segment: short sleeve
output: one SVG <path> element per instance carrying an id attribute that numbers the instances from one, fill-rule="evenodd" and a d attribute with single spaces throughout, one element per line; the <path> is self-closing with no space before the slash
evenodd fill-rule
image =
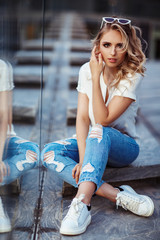
<path id="1" fill-rule="evenodd" d="M 78 92 L 85 93 L 86 95 L 87 91 L 87 80 L 90 74 L 89 63 L 85 63 L 80 69 L 79 74 L 78 84 L 77 88 L 76 88 Z"/>
<path id="2" fill-rule="evenodd" d="M 13 70 L 11 64 L 8 62 L 6 62 L 2 60 L 0 60 L 0 91 L 9 91 L 13 89 L 14 88 L 13 79 Z"/>
<path id="3" fill-rule="evenodd" d="M 128 79 L 121 80 L 118 86 L 114 91 L 112 97 L 115 96 L 121 96 L 130 98 L 136 101 L 136 94 L 142 79 L 141 75 L 140 74 L 136 74 L 133 76 L 129 76 Z"/>

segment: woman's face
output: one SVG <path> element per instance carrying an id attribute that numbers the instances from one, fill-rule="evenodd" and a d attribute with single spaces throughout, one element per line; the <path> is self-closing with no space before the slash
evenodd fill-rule
<path id="1" fill-rule="evenodd" d="M 125 57 L 126 53 L 123 48 L 124 44 L 121 34 L 118 30 L 114 30 L 110 29 L 102 35 L 102 37 L 100 41 L 99 50 L 101 53 L 104 61 L 109 68 L 115 68 L 120 65 L 123 61 Z"/>

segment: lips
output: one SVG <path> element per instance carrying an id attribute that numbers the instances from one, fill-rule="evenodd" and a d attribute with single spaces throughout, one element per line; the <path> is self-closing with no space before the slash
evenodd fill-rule
<path id="1" fill-rule="evenodd" d="M 108 58 L 109 62 L 114 63 L 118 60 L 115 58 Z"/>

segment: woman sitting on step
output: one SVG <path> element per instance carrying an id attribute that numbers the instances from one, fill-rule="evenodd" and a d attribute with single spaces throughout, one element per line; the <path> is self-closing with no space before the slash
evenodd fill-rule
<path id="1" fill-rule="evenodd" d="M 37 144 L 29 141 L 17 136 L 14 130 L 12 122 L 12 91 L 14 87 L 13 82 L 13 71 L 11 66 L 9 62 L 6 62 L 0 59 L 0 186 L 10 183 L 21 176 L 27 171 L 33 168 L 38 165 L 39 152 L 39 148 Z M 4 210 L 1 197 L 0 198 L 0 233 L 9 232 L 11 229 L 11 225 L 8 217 Z"/>
<path id="2" fill-rule="evenodd" d="M 71 138 L 47 144 L 42 152 L 42 160 L 44 166 L 51 169 L 65 181 L 78 188 L 77 193 L 71 204 L 68 212 L 61 225 L 60 233 L 66 235 L 75 235 L 83 233 L 91 221 L 90 204 L 93 194 L 99 195 L 108 199 L 127 210 L 127 209 L 135 214 L 146 217 L 151 216 L 154 210 L 154 205 L 151 199 L 147 196 L 137 194 L 130 186 L 125 185 L 115 188 L 102 180 L 103 174 L 107 166 L 116 167 L 125 167 L 132 163 L 139 155 L 139 138 L 136 130 L 135 119 L 137 114 L 138 104 L 138 99 L 137 92 L 143 75 L 145 70 L 144 65 L 146 58 L 142 51 L 141 32 L 139 28 L 132 25 L 131 20 L 127 19 L 110 17 L 103 17 L 101 27 L 96 37 L 93 41 L 93 46 L 90 61 L 82 66 L 79 73 L 79 80 L 77 89 L 79 93 L 78 98 L 78 106 L 76 124 L 76 137 Z"/>

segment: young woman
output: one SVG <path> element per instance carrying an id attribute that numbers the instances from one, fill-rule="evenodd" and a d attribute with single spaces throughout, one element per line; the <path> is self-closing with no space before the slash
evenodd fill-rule
<path id="1" fill-rule="evenodd" d="M 102 180 L 102 177 L 106 166 L 119 167 L 125 167 L 132 163 L 137 157 L 139 153 L 139 139 L 136 130 L 135 120 L 138 106 L 137 90 L 144 72 L 145 55 L 143 54 L 141 41 L 137 34 L 141 29 L 131 25 L 131 20 L 108 17 L 103 17 L 101 28 L 93 42 L 93 48 L 90 61 L 82 66 L 79 73 L 79 80 L 77 89 L 79 93 L 78 100 L 78 107 L 76 125 L 76 133 L 77 137 L 51 143 L 46 145 L 42 153 L 43 165 L 53 170 L 65 181 L 78 188 L 78 192 L 72 202 L 69 210 L 61 225 L 60 234 L 73 235 L 83 233 L 91 222 L 90 203 L 92 197 L 94 193 L 115 202 L 117 206 L 121 206 L 138 215 L 147 217 L 153 214 L 154 205 L 151 199 L 146 196 L 137 194 L 130 186 L 125 185 L 115 188 Z M 89 129 L 90 123 L 92 127 Z"/>
<path id="2" fill-rule="evenodd" d="M 13 73 L 12 68 L 9 62 L 6 62 L 0 59 L 0 186 L 7 184 L 13 181 L 19 177 L 23 174 L 28 170 L 33 168 L 38 165 L 39 148 L 37 144 L 28 141 L 16 136 L 12 123 L 12 91 L 14 87 L 13 82 Z M 9 219 L 7 215 L 4 210 L 1 197 L 0 198 L 0 233 L 8 232 L 11 231 L 11 224 Z"/>

